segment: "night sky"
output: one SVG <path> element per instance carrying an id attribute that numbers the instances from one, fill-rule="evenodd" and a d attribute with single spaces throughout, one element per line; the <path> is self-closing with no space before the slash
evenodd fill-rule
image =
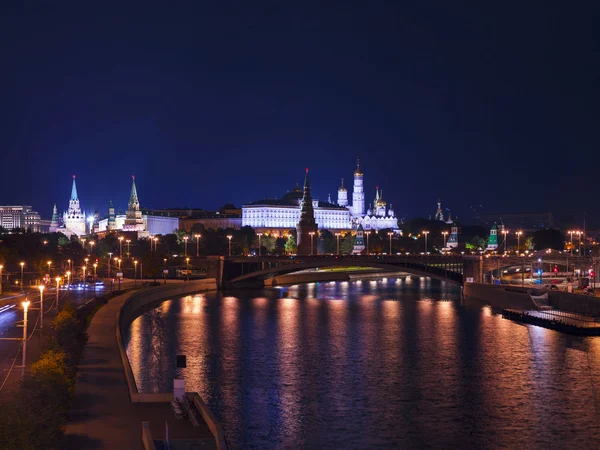
<path id="1" fill-rule="evenodd" d="M 0 163 L 0 204 L 30 204 L 48 219 L 55 201 L 60 211 L 67 207 L 72 174 L 76 174 L 83 209 L 106 212 L 109 200 L 125 211 L 133 173 L 143 208 L 187 207 L 216 208 L 230 201 L 236 205 L 268 197 L 279 197 L 303 178 L 304 168 L 309 166 L 314 197 L 325 200 L 330 192 L 334 200 L 341 176 L 350 184 L 357 157 L 365 174 L 366 202 L 371 202 L 378 184 L 400 217 L 434 214 L 438 196 L 454 215 L 469 217 L 469 206 L 483 204 L 482 211 L 584 213 L 597 218 L 600 108 L 598 32 L 593 33 L 593 20 L 598 18 L 598 2 L 472 2 L 469 7 L 453 2 L 327 2 L 330 7 L 308 2 L 15 2 L 0 5 Z"/>

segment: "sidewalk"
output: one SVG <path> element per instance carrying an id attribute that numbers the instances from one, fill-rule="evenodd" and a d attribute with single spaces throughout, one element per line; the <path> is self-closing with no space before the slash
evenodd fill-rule
<path id="1" fill-rule="evenodd" d="M 217 448 L 212 434 L 204 421 L 195 429 L 187 419 L 176 420 L 169 403 L 131 403 L 125 375 L 116 340 L 116 319 L 119 308 L 132 293 L 126 293 L 112 299 L 95 314 L 88 329 L 89 338 L 78 367 L 75 391 L 75 396 L 70 415 L 70 421 L 66 427 L 66 449 L 97 449 L 101 448 L 120 449 L 142 449 L 142 421 L 149 421 L 153 439 L 165 439 L 165 421 L 168 422 L 171 439 L 202 439 L 200 446 L 204 448 Z"/>

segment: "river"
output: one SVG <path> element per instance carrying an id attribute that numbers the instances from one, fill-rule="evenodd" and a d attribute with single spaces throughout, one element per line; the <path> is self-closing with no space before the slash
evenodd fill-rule
<path id="1" fill-rule="evenodd" d="M 345 282 L 314 283 L 255 291 L 198 294 L 168 300 L 138 317 L 131 325 L 127 351 L 140 392 L 170 391 L 173 377 L 184 377 L 187 391 L 197 391 L 223 424 L 230 449 L 507 448 L 598 448 L 600 441 L 600 338 L 580 338 L 506 320 L 489 307 L 461 305 L 460 287 L 414 275 Z M 175 369 L 176 354 L 187 355 L 187 368 Z"/>

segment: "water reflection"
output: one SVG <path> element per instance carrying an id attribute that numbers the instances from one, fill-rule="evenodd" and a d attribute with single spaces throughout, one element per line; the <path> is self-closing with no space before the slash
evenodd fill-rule
<path id="1" fill-rule="evenodd" d="M 600 339 L 568 337 L 555 332 L 502 319 L 489 308 L 460 307 L 459 288 L 423 277 L 389 277 L 385 279 L 330 283 L 313 283 L 266 290 L 190 296 L 166 302 L 134 320 L 127 350 L 138 386 L 144 392 L 169 390 L 174 376 L 184 377 L 187 390 L 198 391 L 222 421 L 232 448 L 454 448 L 594 447 L 599 436 Z M 187 369 L 174 368 L 174 354 L 187 354 Z"/>

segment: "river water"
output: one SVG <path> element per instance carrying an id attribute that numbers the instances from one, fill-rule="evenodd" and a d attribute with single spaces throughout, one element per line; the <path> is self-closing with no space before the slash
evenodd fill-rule
<path id="1" fill-rule="evenodd" d="M 198 391 L 224 426 L 230 449 L 503 448 L 600 448 L 600 338 L 576 338 L 546 329 L 507 321 L 489 307 L 462 305 L 459 287 L 428 278 L 401 276 L 349 282 L 314 283 L 268 290 L 202 294 L 168 300 L 137 318 L 131 325 L 127 351 L 140 392 L 159 392 L 171 389 L 173 377 L 184 377 L 187 391 Z M 187 368 L 175 369 L 176 354 L 187 354 Z"/>

